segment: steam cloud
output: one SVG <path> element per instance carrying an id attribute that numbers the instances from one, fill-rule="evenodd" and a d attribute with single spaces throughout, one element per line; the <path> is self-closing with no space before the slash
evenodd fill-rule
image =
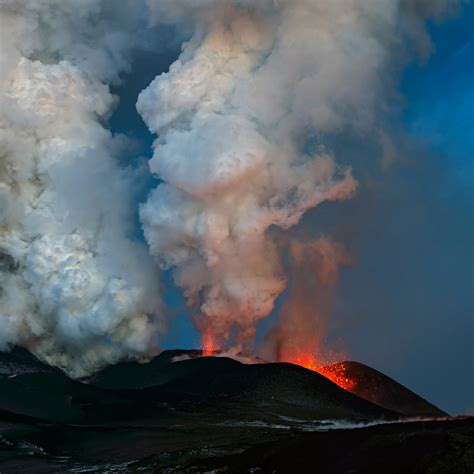
<path id="1" fill-rule="evenodd" d="M 62 1 L 3 1 L 0 14 L 2 37 L 1 57 L 0 176 L 0 350 L 11 344 L 27 345 L 42 358 L 67 370 L 75 376 L 81 376 L 102 365 L 127 357 L 137 357 L 156 348 L 158 334 L 162 325 L 157 273 L 145 247 L 129 238 L 133 230 L 134 197 L 139 172 L 119 168 L 117 157 L 120 144 L 102 124 L 113 109 L 115 99 L 102 81 L 116 80 L 120 71 L 126 66 L 133 23 L 123 30 L 119 18 L 113 18 L 100 29 L 92 26 L 104 15 L 105 5 L 95 1 Z"/>
<path id="2" fill-rule="evenodd" d="M 158 134 L 149 168 L 163 180 L 140 210 L 146 238 L 152 252 L 165 268 L 174 268 L 175 281 L 203 314 L 196 320 L 203 332 L 210 331 L 221 344 L 226 342 L 237 327 L 237 348 L 248 350 L 251 346 L 257 322 L 270 313 L 286 282 L 277 245 L 269 229 L 273 227 L 288 229 L 296 225 L 304 213 L 324 201 L 348 199 L 357 187 L 350 168 L 339 166 L 325 144 L 325 137 L 346 133 L 377 133 L 386 140 L 376 124 L 384 105 L 385 77 L 389 71 L 393 47 L 401 45 L 400 35 L 414 39 L 422 53 L 428 53 L 429 41 L 423 30 L 422 15 L 439 13 L 448 2 L 346 1 L 287 0 L 279 1 L 182 1 L 148 2 L 158 21 L 191 21 L 197 25 L 194 34 L 168 72 L 159 76 L 139 96 L 137 108 L 151 131 Z"/>
<path id="3" fill-rule="evenodd" d="M 199 312 L 196 322 L 203 332 L 209 330 L 224 344 L 237 327 L 236 346 L 247 350 L 252 344 L 257 322 L 269 314 L 287 283 L 278 242 L 273 238 L 272 228 L 290 229 L 298 223 L 304 213 L 324 201 L 347 199 L 355 192 L 356 182 L 349 167 L 339 166 L 324 139 L 346 132 L 382 136 L 379 125 L 393 53 L 410 40 L 425 55 L 431 47 L 423 25 L 424 17 L 441 14 L 455 1 L 336 0 L 179 0 L 121 1 L 73 0 L 3 0 L 0 9 L 1 50 L 0 179 L 0 351 L 15 343 L 28 346 L 42 358 L 79 377 L 107 363 L 156 351 L 163 325 L 157 269 L 149 250 L 163 268 L 173 268 L 175 281 Z M 107 120 L 116 103 L 107 86 L 119 80 L 121 72 L 129 70 L 132 50 L 145 47 L 149 12 L 153 23 L 172 23 L 193 34 L 169 72 L 158 76 L 138 97 L 137 108 L 151 131 L 158 135 L 149 169 L 162 180 L 139 210 L 149 248 L 134 239 L 133 218 L 142 170 L 120 167 L 121 140 L 107 131 Z M 325 249 L 338 263 L 339 252 Z M 324 241 L 312 249 L 320 252 Z M 288 328 L 293 320 L 283 318 Z"/>

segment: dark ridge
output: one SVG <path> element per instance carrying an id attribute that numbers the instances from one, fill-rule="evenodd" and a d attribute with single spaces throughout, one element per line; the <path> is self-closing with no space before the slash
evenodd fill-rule
<path id="1" fill-rule="evenodd" d="M 0 409 L 0 430 L 5 425 L 14 424 L 18 425 L 22 424 L 29 425 L 33 425 L 42 422 L 38 419 L 33 417 L 17 414 L 7 411 Z"/>
<path id="2" fill-rule="evenodd" d="M 350 379 L 354 384 L 350 391 L 356 395 L 373 403 L 389 410 L 395 411 L 406 416 L 419 417 L 437 417 L 448 416 L 445 412 L 394 380 L 373 368 L 358 362 L 350 361 L 346 361 L 334 364 L 325 368 L 337 374 Z"/>
<path id="3" fill-rule="evenodd" d="M 179 376 L 183 375 L 189 370 L 193 370 L 196 366 L 192 364 L 183 365 L 175 363 L 191 359 L 204 358 L 202 350 L 192 350 L 177 349 L 173 350 L 165 350 L 151 360 L 146 362 L 122 362 L 105 368 L 84 380 L 98 387 L 109 389 L 140 389 L 153 386 L 162 385 Z M 219 359 L 231 360 L 232 362 L 239 363 L 229 358 L 221 357 L 212 359 L 214 364 L 219 364 Z M 254 358 L 260 363 L 265 363 L 264 359 Z M 215 356 L 222 352 L 220 351 L 214 351 Z"/>
<path id="4" fill-rule="evenodd" d="M 143 419 L 155 420 L 162 416 L 173 416 L 177 412 L 185 414 L 194 413 L 217 420 L 227 413 L 231 419 L 252 420 L 272 420 L 279 415 L 316 420 L 331 418 L 364 419 L 385 417 L 394 418 L 397 414 L 381 408 L 345 391 L 317 373 L 292 364 L 283 363 L 246 365 L 226 357 L 199 357 L 200 351 L 165 351 L 147 364 L 129 363 L 120 364 L 102 371 L 86 383 L 70 379 L 67 375 L 56 369 L 50 372 L 21 372 L 17 374 L 0 374 L 0 410 L 57 423 L 98 423 L 122 420 Z M 28 355 L 20 351 L 20 360 L 30 360 Z M 183 360 L 175 358 L 179 356 L 188 356 Z"/>
<path id="5" fill-rule="evenodd" d="M 239 405 L 243 417 L 254 416 L 256 409 L 260 410 L 260 417 L 267 413 L 276 413 L 291 416 L 301 416 L 313 419 L 336 418 L 362 419 L 399 416 L 392 411 L 385 410 L 342 389 L 319 374 L 296 365 L 284 363 L 258 364 L 243 364 L 227 357 L 199 357 L 202 351 L 165 351 L 146 364 L 122 363 L 105 369 L 89 379 L 89 383 L 101 388 L 119 390 L 130 389 L 139 390 L 142 396 L 151 400 L 159 401 L 161 405 L 187 411 L 212 408 L 222 410 L 228 407 Z M 184 355 L 189 358 L 181 359 Z"/>
<path id="6" fill-rule="evenodd" d="M 142 364 L 135 362 L 117 364 L 100 371 L 88 381 L 98 387 L 110 389 L 141 389 L 149 387 L 163 386 L 176 393 L 183 389 L 187 395 L 203 376 L 211 387 L 226 386 L 232 387 L 232 383 L 228 378 L 233 378 L 238 382 L 246 383 L 246 380 L 240 381 L 239 376 L 245 379 L 255 372 L 262 374 L 262 384 L 269 388 L 274 382 L 273 377 L 277 378 L 274 368 L 281 364 L 265 364 L 245 365 L 224 357 L 199 357 L 203 353 L 198 350 L 169 350 L 163 352 L 148 363 Z M 356 362 L 344 362 L 327 367 L 332 371 L 350 379 L 355 382 L 353 394 L 385 409 L 408 416 L 447 416 L 444 412 L 399 383 L 370 367 Z M 286 393 L 287 389 L 292 383 L 292 377 L 301 370 L 314 375 L 314 372 L 293 365 L 288 381 L 278 388 L 274 388 L 273 392 Z M 272 375 L 263 384 L 263 379 L 271 372 Z M 173 389 L 172 381 L 182 385 Z M 176 361 L 186 356 L 190 359 Z M 203 390 L 201 398 L 207 396 Z M 196 381 L 192 380 L 199 371 Z M 193 396 L 198 397 L 196 389 Z M 258 368 L 265 365 L 266 369 Z M 233 371 L 239 374 L 234 376 Z"/>
<path id="7" fill-rule="evenodd" d="M 87 385 L 71 379 L 62 373 L 42 373 L 38 372 L 20 374 L 13 376 L 0 375 L 0 409 L 14 414 L 36 418 L 44 421 L 64 423 L 81 423 L 100 420 L 115 409 L 120 413 L 120 408 L 128 401 L 122 399 L 113 392 L 106 392 L 93 386 Z"/>
<path id="8" fill-rule="evenodd" d="M 73 380 L 58 369 L 48 367 L 22 348 L 0 355 L 4 368 L 0 375 L 0 410 L 57 423 L 98 423 L 134 419 L 157 420 L 160 416 L 193 413 L 214 419 L 228 415 L 230 419 L 275 421 L 275 417 L 283 416 L 313 420 L 338 419 L 361 420 L 386 418 L 394 419 L 400 416 L 444 416 L 444 413 L 401 385 L 377 371 L 361 364 L 349 362 L 331 367 L 347 371 L 344 375 L 358 382 L 353 394 L 339 387 L 320 374 L 293 364 L 284 363 L 244 364 L 226 357 L 203 357 L 201 351 L 164 351 L 148 363 L 141 364 L 136 362 L 121 363 L 102 370 L 85 382 Z"/>
<path id="9" fill-rule="evenodd" d="M 216 406 L 231 406 L 250 407 L 262 414 L 266 412 L 289 416 L 304 417 L 311 419 L 348 419 L 391 418 L 398 417 L 396 413 L 381 408 L 342 389 L 319 374 L 296 365 L 285 363 L 279 363 L 247 365 L 228 358 L 201 357 L 172 363 L 176 370 L 176 375 L 166 383 L 158 387 L 151 387 L 143 391 L 156 397 L 158 393 L 166 403 L 172 403 L 178 406 L 197 405 Z"/>
<path id="10" fill-rule="evenodd" d="M 178 375 L 179 371 L 172 361 L 175 357 L 185 356 L 192 357 L 198 357 L 202 355 L 202 350 L 165 350 L 148 362 L 144 363 L 136 362 L 125 362 L 106 367 L 87 379 L 87 382 L 92 384 L 97 387 L 108 389 L 139 389 L 151 386 L 162 385 Z"/>
<path id="11" fill-rule="evenodd" d="M 25 350 L 15 350 L 7 354 L 0 354 L 4 369 L 0 376 L 0 472 L 316 472 L 471 472 L 464 467 L 472 465 L 472 420 L 440 420 L 433 422 L 404 422 L 399 414 L 376 405 L 342 389 L 320 374 L 289 363 L 244 364 L 226 357 L 202 357 L 200 351 L 165 351 L 147 364 L 123 363 L 104 369 L 86 383 L 71 379 L 58 369 L 48 368 Z M 364 427 L 366 423 L 384 423 L 380 426 Z"/>
<path id="12" fill-rule="evenodd" d="M 7 375 L 11 375 L 27 373 L 60 373 L 59 369 L 50 366 L 42 362 L 35 356 L 25 348 L 15 346 L 10 351 L 0 352 L 0 374 Z"/>

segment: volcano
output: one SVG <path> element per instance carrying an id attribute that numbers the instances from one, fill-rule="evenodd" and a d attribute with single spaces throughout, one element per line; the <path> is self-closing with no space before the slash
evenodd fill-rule
<path id="1" fill-rule="evenodd" d="M 382 407 L 396 412 L 406 416 L 438 417 L 447 416 L 447 413 L 443 411 L 396 381 L 380 372 L 364 364 L 352 361 L 345 361 L 321 368 L 321 373 L 327 373 L 331 377 L 341 377 L 351 381 L 348 390 L 352 393 L 362 398 Z"/>
<path id="2" fill-rule="evenodd" d="M 470 457 L 467 441 L 472 440 L 473 429 L 472 419 L 437 419 L 416 422 L 406 419 L 407 415 L 420 417 L 440 415 L 444 413 L 392 379 L 362 364 L 345 362 L 330 369 L 344 371 L 344 376 L 358 381 L 351 394 L 321 374 L 290 363 L 262 363 L 246 364 L 229 357 L 202 356 L 202 351 L 166 350 L 147 363 L 127 362 L 105 368 L 85 381 L 72 380 L 61 371 L 42 363 L 26 350 L 17 348 L 8 353 L 0 353 L 0 472 L 62 472 L 81 469 L 90 472 L 139 470 L 181 472 L 198 472 L 224 468 L 234 473 L 260 466 L 266 473 L 266 466 L 277 472 L 291 472 L 290 466 L 280 471 L 274 467 L 280 464 L 279 449 L 291 458 L 297 451 L 301 459 L 306 458 L 298 446 L 306 446 L 310 455 L 312 439 L 319 447 L 321 461 L 316 465 L 327 467 L 335 445 L 340 442 L 345 454 L 338 460 L 366 467 L 367 458 L 380 440 L 394 452 L 413 449 L 400 441 L 407 436 L 421 437 L 417 448 L 429 452 L 438 449 L 441 443 L 449 458 L 451 449 Z M 445 445 L 441 433 L 455 433 L 456 443 Z M 252 459 L 250 467 L 243 461 Z M 462 455 L 456 462 L 464 462 Z"/>

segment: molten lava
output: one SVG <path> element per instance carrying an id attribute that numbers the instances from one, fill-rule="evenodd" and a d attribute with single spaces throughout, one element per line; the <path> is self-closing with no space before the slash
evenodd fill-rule
<path id="1" fill-rule="evenodd" d="M 352 393 L 357 383 L 356 381 L 344 375 L 344 368 L 337 369 L 328 367 L 321 367 L 316 371 L 327 378 L 337 385 L 346 390 Z"/>
<path id="2" fill-rule="evenodd" d="M 205 356 L 210 356 L 214 354 L 216 350 L 215 345 L 214 339 L 211 331 L 203 331 L 201 337 L 202 355 Z"/>
<path id="3" fill-rule="evenodd" d="M 297 355 L 279 357 L 279 362 L 289 362 L 303 367 L 318 373 L 325 377 L 340 387 L 350 392 L 354 392 L 354 390 L 357 385 L 357 381 L 348 377 L 345 373 L 345 367 L 343 363 L 335 367 L 331 366 L 324 366 L 316 361 L 316 357 L 303 351 L 298 351 Z M 216 339 L 211 329 L 201 330 L 201 338 L 202 356 L 213 356 L 218 352 L 217 348 Z"/>
<path id="4" fill-rule="evenodd" d="M 338 368 L 322 367 L 318 365 L 316 359 L 312 355 L 305 354 L 292 357 L 287 361 L 319 373 L 334 383 L 347 391 L 352 392 L 356 385 L 356 381 L 349 378 L 344 374 L 344 365 Z"/>

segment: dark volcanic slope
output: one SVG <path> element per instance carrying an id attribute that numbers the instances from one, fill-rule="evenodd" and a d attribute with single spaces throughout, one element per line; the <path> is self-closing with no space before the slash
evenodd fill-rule
<path id="1" fill-rule="evenodd" d="M 119 364 L 104 370 L 85 383 L 72 380 L 59 370 L 48 368 L 23 350 L 0 356 L 0 372 L 0 472 L 134 472 L 140 470 L 146 472 L 300 472 L 470 472 L 464 468 L 472 464 L 472 420 L 441 420 L 431 423 L 398 422 L 399 415 L 371 403 L 342 389 L 318 373 L 287 363 L 245 365 L 226 357 L 195 357 L 200 351 L 165 351 L 148 364 Z M 383 425 L 363 428 L 367 423 Z"/>
<path id="2" fill-rule="evenodd" d="M 0 412 L 6 412 L 50 422 L 73 423 L 100 421 L 106 419 L 112 419 L 123 416 L 123 408 L 134 402 L 130 398 L 113 392 L 107 391 L 73 380 L 60 370 L 43 363 L 25 349 L 15 348 L 9 352 L 0 352 Z"/>
<path id="3" fill-rule="evenodd" d="M 19 347 L 15 347 L 10 352 L 0 352 L 0 374 L 5 375 L 14 375 L 28 373 L 57 373 L 58 369 L 54 368 L 43 363 L 27 350 Z"/>
<path id="4" fill-rule="evenodd" d="M 423 416 L 430 417 L 447 416 L 447 414 L 418 395 L 389 377 L 376 370 L 361 363 L 350 361 L 344 361 L 324 368 L 343 377 L 349 378 L 354 384 L 350 391 L 360 397 L 389 410 L 392 410 L 407 416 Z"/>
<path id="5" fill-rule="evenodd" d="M 313 419 L 338 418 L 370 418 L 389 417 L 394 415 L 342 389 L 317 373 L 292 364 L 282 363 L 247 365 L 225 358 L 202 357 L 174 363 L 180 371 L 185 373 L 162 385 L 159 391 L 168 403 L 179 403 L 216 404 L 232 406 L 239 404 L 264 412 L 266 411 L 291 416 L 307 417 Z M 155 392 L 155 388 L 150 388 L 146 391 Z"/>
<path id="6" fill-rule="evenodd" d="M 268 413 L 304 417 L 312 419 L 339 418 L 363 419 L 384 417 L 392 417 L 396 414 L 387 411 L 345 391 L 317 373 L 292 364 L 280 363 L 247 365 L 225 357 L 196 357 L 176 361 L 176 356 L 189 355 L 198 355 L 200 351 L 165 351 L 148 364 L 126 363 L 107 368 L 92 378 L 89 382 L 97 387 L 119 389 L 140 389 L 141 396 L 176 409 L 196 411 L 200 407 L 210 407 L 221 410 L 239 406 L 240 416 L 255 416 L 255 411 L 259 412 L 260 419 Z"/>
<path id="7" fill-rule="evenodd" d="M 0 410 L 52 422 L 93 424 L 123 421 L 132 419 L 155 423 L 164 417 L 175 418 L 199 415 L 215 422 L 230 420 L 275 422 L 278 416 L 298 417 L 307 420 L 393 418 L 397 415 L 347 392 L 317 373 L 292 364 L 266 364 L 246 365 L 226 357 L 197 357 L 174 361 L 176 356 L 183 355 L 183 351 L 165 351 L 148 364 L 119 364 L 103 371 L 86 383 L 72 380 L 56 368 L 49 372 L 21 370 L 17 373 L 0 373 Z M 188 352 L 184 355 L 196 355 Z"/>
<path id="8" fill-rule="evenodd" d="M 196 357 L 201 355 L 201 351 L 197 350 L 166 350 L 161 353 L 150 361 L 146 363 L 132 362 L 120 363 L 106 368 L 98 372 L 88 379 L 88 382 L 98 387 L 108 389 L 141 389 L 147 387 L 161 385 L 177 377 L 185 374 L 190 367 L 182 365 L 178 363 L 172 363 L 173 359 L 185 356 Z"/>
<path id="9" fill-rule="evenodd" d="M 123 416 L 122 409 L 131 403 L 128 399 L 118 396 L 112 392 L 106 392 L 95 387 L 72 380 L 62 373 L 28 373 L 8 376 L 0 374 L 0 410 L 52 422 L 73 423 L 95 422 L 102 419 L 108 419 Z"/>
<path id="10" fill-rule="evenodd" d="M 308 420 L 393 418 L 401 414 L 411 416 L 442 416 L 444 413 L 395 381 L 362 364 L 348 362 L 332 366 L 333 370 L 344 371 L 344 375 L 356 381 L 354 395 L 334 384 L 320 374 L 292 364 L 280 363 L 246 365 L 225 357 L 199 357 L 200 351 L 165 351 L 148 363 L 122 363 L 105 369 L 84 383 L 72 380 L 59 370 L 44 365 L 26 351 L 18 349 L 10 353 L 0 353 L 0 410 L 54 422 L 79 423 L 96 423 L 146 417 L 156 419 L 162 411 L 172 416 L 176 413 L 200 413 L 213 418 L 218 413 L 231 419 L 275 421 L 275 416 L 289 416 Z"/>
<path id="11" fill-rule="evenodd" d="M 250 399 L 251 393 L 258 392 L 256 399 L 261 398 L 286 403 L 292 400 L 291 405 L 308 406 L 305 401 L 324 394 L 328 387 L 321 391 L 313 388 L 322 383 L 320 375 L 290 364 L 267 364 L 245 365 L 223 357 L 199 357 L 200 351 L 173 350 L 163 352 L 147 364 L 131 363 L 124 363 L 109 367 L 96 374 L 90 381 L 95 386 L 113 389 L 138 389 L 160 386 L 173 395 L 176 401 L 184 397 L 203 400 L 207 397 L 216 396 L 223 400 L 231 398 L 237 394 L 241 400 L 245 395 Z M 408 416 L 447 416 L 444 412 L 397 382 L 374 369 L 356 362 L 342 362 L 328 367 L 328 369 L 354 381 L 352 393 L 386 409 Z M 177 362 L 172 361 L 185 355 L 191 359 Z M 302 382 L 303 378 L 317 382 Z"/>

